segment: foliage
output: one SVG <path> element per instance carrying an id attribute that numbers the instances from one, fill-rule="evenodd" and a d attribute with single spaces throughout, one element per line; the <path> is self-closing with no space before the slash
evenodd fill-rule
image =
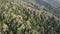
<path id="1" fill-rule="evenodd" d="M 19 4 L 18 3 L 10 2 L 7 1 L 7 2 L 1 4 L 0 9 L 0 22 L 1 26 L 0 24 L 1 29 L 0 27 L 1 33 L 2 34 L 59 34 L 60 32 L 60 24 L 58 23 L 60 23 L 57 17 L 48 12 L 47 12 L 42 9 L 38 10 L 37 8 L 33 8 L 33 7 L 25 4 L 28 4 L 23 2 Z M 35 7 L 35 6 L 34 5 L 34 7 Z"/>

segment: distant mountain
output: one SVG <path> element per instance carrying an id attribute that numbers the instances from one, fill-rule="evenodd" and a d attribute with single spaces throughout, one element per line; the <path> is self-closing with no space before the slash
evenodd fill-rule
<path id="1" fill-rule="evenodd" d="M 59 9 L 60 5 L 60 0 L 46 0 L 44 1 L 48 3 L 52 6 L 55 7 L 53 10 L 55 14 L 57 14 L 60 18 L 60 7 Z"/>
<path id="2" fill-rule="evenodd" d="M 48 11 L 54 14 L 60 18 L 60 9 L 57 7 L 60 7 L 60 2 L 53 0 L 35 0 L 36 2 L 36 4 L 42 5 L 46 7 L 44 8 L 50 9 Z M 58 9 L 57 10 L 57 8 L 58 8 Z"/>
<path id="3" fill-rule="evenodd" d="M 53 6 L 56 7 L 60 7 L 60 1 L 58 0 L 42 0 L 46 2 L 47 2 Z"/>

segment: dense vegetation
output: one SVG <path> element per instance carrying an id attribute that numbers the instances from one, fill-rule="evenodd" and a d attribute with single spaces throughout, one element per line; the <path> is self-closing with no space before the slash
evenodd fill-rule
<path id="1" fill-rule="evenodd" d="M 3 2 L 0 6 L 0 31 L 1 29 L 0 34 L 60 34 L 60 22 L 58 18 L 52 14 L 48 12 L 45 11 L 47 10 L 43 10 L 43 8 L 38 9 L 34 7 L 37 7 L 35 5 L 31 5 L 25 2 L 21 1 L 21 3 L 10 2 L 6 1 L 7 2 Z"/>

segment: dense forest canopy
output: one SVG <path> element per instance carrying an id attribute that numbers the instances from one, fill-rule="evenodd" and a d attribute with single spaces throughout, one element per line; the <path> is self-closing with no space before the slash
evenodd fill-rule
<path id="1" fill-rule="evenodd" d="M 40 8 L 37 6 L 31 3 L 32 4 L 30 4 L 26 2 L 23 1 L 25 0 L 19 0 L 20 2 L 20 3 L 16 0 L 0 0 L 0 34 L 60 34 L 60 19 L 56 16 L 49 12 L 47 11 L 49 10 L 45 10 L 47 9 L 42 6 L 43 8 L 40 7 Z"/>

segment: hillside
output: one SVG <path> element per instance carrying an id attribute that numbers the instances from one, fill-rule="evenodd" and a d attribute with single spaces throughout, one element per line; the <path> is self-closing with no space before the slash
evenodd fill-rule
<path id="1" fill-rule="evenodd" d="M 1 29 L 0 34 L 60 34 L 60 19 L 58 17 L 46 10 L 43 9 L 45 8 L 40 8 L 37 6 L 33 4 L 30 4 L 21 0 L 21 2 L 19 3 L 12 2 L 8 1 L 4 2 L 0 5 L 0 31 Z"/>
<path id="2" fill-rule="evenodd" d="M 44 6 L 44 9 L 47 10 L 49 10 L 47 11 L 57 16 L 57 18 L 58 16 L 60 20 L 60 10 L 59 6 L 60 8 L 60 4 L 59 0 L 55 1 L 57 0 L 22 0 L 30 4 L 33 4 L 39 7 L 40 7 Z M 20 2 L 20 1 L 19 0 L 19 2 Z M 39 8 L 39 9 L 40 9 L 41 8 Z"/>

